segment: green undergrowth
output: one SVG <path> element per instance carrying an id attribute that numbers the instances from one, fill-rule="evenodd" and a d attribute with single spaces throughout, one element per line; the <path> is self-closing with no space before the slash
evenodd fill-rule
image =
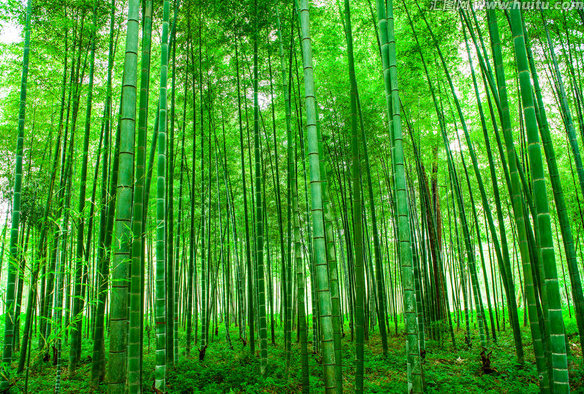
<path id="1" fill-rule="evenodd" d="M 232 347 L 227 343 L 223 325 L 211 339 L 203 361 L 199 361 L 199 347 L 194 345 L 188 358 L 185 352 L 185 335 L 181 329 L 179 345 L 179 362 L 173 367 L 168 369 L 167 394 L 224 393 L 273 393 L 284 394 L 301 392 L 300 347 L 293 332 L 291 357 L 292 367 L 288 376 L 286 370 L 286 355 L 284 350 L 282 326 L 276 325 L 276 345 L 271 342 L 270 330 L 268 330 L 268 364 L 265 376 L 260 375 L 258 354 L 259 343 L 256 339 L 256 354 L 250 354 L 249 345 L 240 340 L 237 327 L 231 328 Z M 497 332 L 497 342 L 490 341 L 487 347 L 494 372 L 488 375 L 481 372 L 481 349 L 476 325 L 472 323 L 472 348 L 466 346 L 464 324 L 455 330 L 456 347 L 454 347 L 447 332 L 435 340 L 427 339 L 423 367 L 427 393 L 538 393 L 537 376 L 531 344 L 529 329 L 522 326 L 522 336 L 525 352 L 525 364 L 517 365 L 512 333 L 509 325 Z M 371 333 L 365 348 L 365 373 L 364 392 L 369 393 L 406 393 L 407 382 L 405 340 L 401 322 L 396 336 L 393 323 L 390 323 L 391 333 L 389 340 L 387 357 L 383 355 L 380 335 L 376 326 Z M 107 393 L 107 385 L 101 385 L 95 392 L 90 390 L 91 364 L 91 342 L 86 340 L 83 347 L 83 357 L 75 376 L 70 376 L 67 366 L 68 348 L 63 348 L 62 393 Z M 582 364 L 582 354 L 574 320 L 569 320 L 566 315 L 566 328 L 570 343 L 571 355 L 570 380 L 573 393 L 584 393 L 584 368 Z M 29 374 L 28 393 L 53 393 L 55 369 L 51 362 L 34 362 Z M 354 345 L 351 341 L 350 328 L 345 324 L 343 342 L 343 388 L 346 393 L 354 393 Z M 153 393 L 155 358 L 153 332 L 148 343 L 148 332 L 144 334 L 144 368 L 143 381 L 144 393 Z M 318 356 L 309 342 L 310 390 L 315 393 L 324 392 L 322 367 Z M 17 380 L 10 393 L 24 393 L 24 375 Z M 313 331 L 309 330 L 309 341 Z"/>

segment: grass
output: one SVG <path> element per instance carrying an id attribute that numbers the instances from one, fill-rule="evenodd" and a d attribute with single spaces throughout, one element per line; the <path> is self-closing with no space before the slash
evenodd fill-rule
<path id="1" fill-rule="evenodd" d="M 189 358 L 185 356 L 185 334 L 181 331 L 179 348 L 180 360 L 176 366 L 168 369 L 167 394 L 224 393 L 301 393 L 300 347 L 293 332 L 292 365 L 289 379 L 286 373 L 282 326 L 276 327 L 276 345 L 271 344 L 270 334 L 268 329 L 268 364 L 266 376 L 262 377 L 259 372 L 259 360 L 257 355 L 252 355 L 239 339 L 237 326 L 230 329 L 233 349 L 226 342 L 223 324 L 217 335 L 213 335 L 203 363 L 198 360 L 198 350 L 195 346 Z M 491 341 L 488 348 L 492 353 L 491 359 L 492 367 L 498 371 L 492 374 L 481 374 L 480 348 L 476 328 L 473 332 L 473 346 L 469 349 L 464 342 L 464 328 L 455 332 L 457 347 L 453 347 L 448 334 L 438 341 L 427 340 L 423 367 L 427 393 L 538 393 L 537 376 L 528 328 L 521 327 L 526 359 L 524 365 L 518 365 L 514 353 L 513 337 L 509 326 L 497 333 L 498 339 L 496 343 Z M 405 393 L 407 381 L 405 349 L 405 339 L 401 325 L 397 336 L 392 323 L 387 357 L 383 356 L 380 336 L 376 326 L 365 347 L 365 380 L 364 385 L 366 393 Z M 68 348 L 63 348 L 62 393 L 90 393 L 91 359 L 91 342 L 85 339 L 82 361 L 75 377 L 69 377 L 67 368 Z M 55 369 L 51 363 L 36 363 L 31 369 L 28 388 L 28 393 L 53 393 Z M 573 393 L 584 393 L 584 368 L 582 364 L 582 354 L 578 335 L 570 335 L 571 360 L 570 379 Z M 343 388 L 346 393 L 354 393 L 354 344 L 350 341 L 350 328 L 345 323 L 343 343 Z M 150 349 L 145 332 L 143 393 L 153 392 L 155 358 L 153 333 L 150 339 Z M 310 386 L 311 392 L 323 392 L 322 368 L 309 343 Z M 12 389 L 11 393 L 23 393 L 24 379 L 20 378 Z M 568 334 L 576 332 L 575 321 L 566 318 L 566 330 Z M 94 393 L 106 393 L 108 388 L 102 384 Z"/>

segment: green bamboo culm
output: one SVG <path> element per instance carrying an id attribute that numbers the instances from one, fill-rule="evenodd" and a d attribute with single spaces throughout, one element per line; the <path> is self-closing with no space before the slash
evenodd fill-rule
<path id="1" fill-rule="evenodd" d="M 541 393 L 549 393 L 549 378 L 547 370 L 541 331 L 537 311 L 536 298 L 533 279 L 531 259 L 528 247 L 526 225 L 519 173 L 517 165 L 517 158 L 514 146 L 507 92 L 500 39 L 497 20 L 494 10 L 488 10 L 487 16 L 497 84 L 500 114 L 507 155 L 507 159 L 509 167 L 511 198 L 518 239 L 518 246 L 520 253 L 524 279 L 524 292 L 527 302 L 529 321 L 540 385 Z"/>
<path id="2" fill-rule="evenodd" d="M 115 198 L 114 188 L 108 189 L 109 157 L 111 142 L 111 115 L 112 75 L 114 60 L 114 33 L 115 11 L 115 0 L 111 0 L 110 9 L 110 16 L 106 94 L 102 124 L 104 143 L 104 148 L 102 153 L 102 180 L 100 202 L 101 206 L 100 213 L 100 228 L 98 240 L 97 273 L 97 304 L 95 308 L 93 347 L 92 374 L 91 386 L 95 388 L 105 380 L 105 348 L 104 344 L 105 306 L 108 293 L 109 267 L 109 247 L 111 243 L 110 216 Z M 117 171 L 112 173 L 110 184 L 117 184 Z M 118 162 L 114 157 L 114 169 Z M 113 215 L 111 221 L 113 226 Z"/>
<path id="3" fill-rule="evenodd" d="M 115 241 L 112 271 L 112 285 L 110 311 L 110 342 L 108 372 L 108 385 L 110 394 L 126 393 L 127 389 L 128 322 L 129 308 L 128 309 L 130 254 L 132 235 L 131 229 L 134 182 L 134 146 L 136 123 L 136 108 L 139 23 L 140 0 L 129 0 L 126 45 L 122 91 L 120 143 L 119 154 L 119 175 L 117 187 L 116 218 L 114 233 Z"/>
<path id="4" fill-rule="evenodd" d="M 355 338 L 356 356 L 355 393 L 362 393 L 364 384 L 364 310 L 365 280 L 363 250 L 363 229 L 362 200 L 361 169 L 360 146 L 363 143 L 358 126 L 357 103 L 357 87 L 353 55 L 353 43 L 349 0 L 345 0 L 346 35 L 350 85 L 350 107 L 351 129 L 352 173 L 353 199 L 353 230 L 354 252 L 355 290 Z"/>
<path id="5" fill-rule="evenodd" d="M 414 282 L 414 271 L 410 241 L 409 208 L 406 181 L 402 131 L 401 126 L 400 103 L 397 73 L 397 61 L 393 14 L 393 1 L 389 0 L 387 6 L 387 24 L 388 44 L 389 76 L 391 91 L 391 116 L 393 128 L 390 132 L 394 148 L 394 157 L 393 157 L 395 172 L 396 202 L 398 221 L 398 235 L 403 296 L 404 314 L 406 337 L 407 367 L 408 392 L 416 394 L 424 391 L 423 373 L 420 354 L 416 306 L 416 298 Z"/>
<path id="6" fill-rule="evenodd" d="M 549 338 L 552 355 L 552 374 L 550 381 L 554 394 L 570 393 L 566 348 L 564 322 L 562 317 L 561 298 L 558 281 L 551 223 L 545 180 L 545 173 L 539 139 L 537 122 L 535 109 L 524 34 L 524 26 L 520 10 L 512 9 L 510 13 L 513 38 L 520 84 L 520 89 L 528 141 L 528 152 L 538 225 L 538 241 L 543 261 L 543 267 L 545 294 L 548 298 L 542 300 L 547 306 L 547 310 L 550 327 Z"/>
<path id="7" fill-rule="evenodd" d="M 382 0 L 376 0 L 377 15 L 383 70 L 386 99 L 386 107 L 389 121 L 389 133 L 394 147 L 393 166 L 395 173 L 397 227 L 403 296 L 404 314 L 406 337 L 407 367 L 408 393 L 422 393 L 424 389 L 422 366 L 420 357 L 414 276 L 414 269 L 412 256 L 408 197 L 407 193 L 401 121 L 399 91 L 397 81 L 397 69 L 396 48 L 393 18 L 393 5 L 392 0 L 388 1 L 386 14 L 385 5 Z"/>
<path id="8" fill-rule="evenodd" d="M 315 282 L 318 295 L 318 310 L 321 335 L 320 336 L 323 359 L 322 363 L 324 371 L 325 389 L 327 394 L 336 393 L 335 362 L 332 313 L 332 305 L 325 242 L 322 187 L 321 183 L 318 135 L 316 123 L 316 106 L 311 38 L 308 0 L 301 0 L 300 11 L 302 56 L 304 72 L 304 78 L 306 114 L 306 125 L 308 141 L 308 158 L 310 170 L 310 198 L 313 229 L 312 233 L 314 249 L 316 281 Z"/>
<path id="9" fill-rule="evenodd" d="M 321 178 L 323 201 L 323 212 L 325 232 L 325 246 L 329 271 L 329 279 L 333 317 L 332 315 L 335 358 L 335 369 L 337 384 L 336 388 L 338 393 L 342 393 L 342 359 L 341 338 L 340 315 L 340 304 L 338 275 L 336 251 L 335 245 L 332 206 L 329 196 L 329 191 L 327 187 L 327 176 L 328 168 L 324 151 L 323 139 L 317 110 L 316 116 L 319 150 Z"/>
<path id="10" fill-rule="evenodd" d="M 204 353 L 208 345 L 208 327 L 209 321 L 208 316 L 208 276 L 207 269 L 209 262 L 206 252 L 206 237 L 209 233 L 210 227 L 205 215 L 206 213 L 205 204 L 206 198 L 205 165 L 205 149 L 203 91 L 202 60 L 202 46 L 199 50 L 199 59 L 200 65 L 199 69 L 200 89 L 200 98 L 201 144 L 201 215 L 202 227 L 201 254 L 202 258 L 201 265 L 201 345 L 200 356 L 204 357 Z"/>
<path id="11" fill-rule="evenodd" d="M 163 393 L 166 389 L 166 347 L 167 343 L 166 336 L 166 181 L 167 99 L 168 58 L 169 52 L 168 38 L 169 30 L 170 0 L 164 0 L 163 7 L 162 38 L 161 45 L 160 91 L 159 96 L 158 136 L 157 195 L 156 218 L 157 222 L 156 231 L 156 262 L 155 273 L 156 283 L 155 287 L 156 301 L 155 311 L 156 331 L 156 354 L 155 387 Z"/>
<path id="12" fill-rule="evenodd" d="M 167 184 L 166 191 L 166 252 L 165 250 L 166 272 L 166 338 L 167 343 L 166 347 L 167 367 L 173 368 L 175 361 L 175 344 L 177 325 L 175 324 L 176 312 L 175 314 L 177 284 L 176 286 L 177 264 L 178 260 L 175 254 L 174 221 L 175 210 L 174 207 L 174 195 L 175 153 L 174 149 L 175 143 L 175 136 L 176 62 L 176 23 L 180 0 L 173 0 L 172 5 L 172 12 L 173 18 L 170 27 L 169 48 L 169 61 L 171 61 L 170 78 L 171 83 L 170 92 L 170 104 L 169 108 L 167 139 L 168 143 L 167 150 L 166 180 Z"/>
<path id="13" fill-rule="evenodd" d="M 253 291 L 253 281 L 252 264 L 250 243 L 249 219 L 247 197 L 247 189 L 245 167 L 245 158 L 241 104 L 240 78 L 239 71 L 239 59 L 237 42 L 236 38 L 235 43 L 236 75 L 237 79 L 238 113 L 240 149 L 241 153 L 240 156 L 242 185 L 243 193 L 245 228 L 245 257 L 247 273 L 247 288 L 250 295 Z M 250 353 L 255 354 L 254 315 L 254 301 L 252 295 L 247 298 L 247 314 L 249 325 L 249 333 Z M 245 324 L 243 324 L 244 331 L 243 334 L 245 338 Z"/>
<path id="14" fill-rule="evenodd" d="M 259 115 L 258 88 L 258 29 L 257 0 L 255 2 L 254 29 L 254 69 L 253 80 L 254 102 L 254 128 L 255 178 L 256 232 L 255 236 L 257 280 L 258 292 L 259 331 L 260 349 L 260 366 L 261 374 L 264 375 L 267 361 L 267 339 L 266 316 L 265 283 L 263 256 L 264 243 L 264 239 L 262 195 L 263 173 L 261 170 L 260 139 L 259 134 Z"/>
<path id="15" fill-rule="evenodd" d="M 329 192 L 327 176 L 328 171 L 328 163 L 324 151 L 323 137 L 319 120 L 318 107 L 317 105 L 316 118 L 318 142 L 320 162 L 319 164 L 322 189 L 323 212 L 325 233 L 325 247 L 327 258 L 327 262 L 329 269 L 329 281 L 331 297 L 334 347 L 335 355 L 335 371 L 337 383 L 336 389 L 338 393 L 342 393 L 342 361 L 340 309 L 339 283 L 338 278 L 337 257 L 335 245 L 333 218 L 333 210 Z"/>
<path id="16" fill-rule="evenodd" d="M 82 275 L 85 251 L 84 244 L 85 222 L 84 213 L 86 198 L 88 163 L 88 155 L 90 138 L 93 89 L 95 64 L 96 30 L 97 17 L 95 11 L 96 2 L 94 4 L 94 15 L 91 30 L 91 39 L 90 62 L 89 78 L 86 109 L 86 115 L 83 146 L 82 161 L 80 179 L 80 185 L 78 213 L 80 215 L 77 227 L 77 237 L 76 254 L 74 278 L 74 293 L 73 302 L 69 368 L 69 375 L 74 376 L 76 367 L 81 355 L 81 340 L 82 329 L 84 300 L 82 294 Z"/>
<path id="17" fill-rule="evenodd" d="M 536 109 L 538 114 L 540 134 L 544 148 L 550 176 L 556 208 L 561 229 L 563 243 L 566 255 L 566 262 L 568 267 L 572 292 L 572 297 L 574 302 L 576 319 L 581 345 L 584 341 L 584 299 L 582 290 L 581 279 L 578 269 L 575 246 L 568 211 L 565 200 L 554 149 L 551 138 L 549 126 L 543 100 L 532 52 L 528 41 L 526 39 L 526 44 L 527 50 L 537 103 Z M 571 124 L 566 120 L 572 116 L 567 115 L 569 110 L 567 101 L 555 55 L 552 49 L 551 54 L 557 76 L 557 83 L 560 88 L 560 92 L 564 91 L 562 95 L 562 99 L 565 114 L 566 125 Z M 548 46 L 552 47 L 552 43 L 547 25 L 542 12 L 542 17 L 547 36 Z"/>
<path id="18" fill-rule="evenodd" d="M 292 209 L 294 233 L 294 251 L 295 269 L 298 289 L 297 294 L 298 322 L 299 339 L 301 347 L 301 382 L 303 394 L 308 394 L 310 390 L 309 370 L 308 349 L 307 329 L 305 299 L 305 294 L 306 282 L 304 276 L 304 272 L 300 228 L 300 210 L 298 202 L 298 187 L 296 167 L 294 163 L 297 162 L 295 154 L 292 162 L 293 170 L 291 174 L 291 179 Z M 294 143 L 294 150 L 296 150 L 296 143 Z"/>
<path id="19" fill-rule="evenodd" d="M 14 187 L 9 248 L 10 257 L 7 269 L 7 277 L 4 338 L 4 345 L 2 358 L 3 370 L 0 377 L 0 390 L 5 390 L 9 387 L 10 381 L 11 364 L 13 355 L 13 342 L 15 326 L 15 286 L 18 269 L 18 240 L 21 211 L 21 193 L 22 187 L 23 165 L 24 134 L 26 107 L 26 96 L 28 73 L 30 38 L 30 24 L 32 1 L 28 0 L 27 5 L 21 81 L 17 139 L 16 150 L 16 160 L 14 174 Z"/>
<path id="20" fill-rule="evenodd" d="M 190 220 L 190 228 L 189 252 L 188 275 L 187 282 L 192 284 L 188 286 L 187 295 L 187 304 L 186 309 L 187 313 L 186 334 L 186 357 L 190 357 L 193 328 L 193 317 L 195 317 L 195 326 L 198 317 L 193 315 L 193 287 L 192 283 L 195 283 L 197 236 L 195 236 L 195 217 L 194 213 L 196 191 L 195 187 L 191 185 L 190 199 L 191 197 L 190 207 L 191 211 Z M 197 95 L 196 84 L 196 74 L 193 73 L 192 84 L 192 96 L 193 116 L 192 120 L 193 130 L 192 165 L 191 169 L 192 185 L 195 185 L 196 177 L 196 150 L 197 146 L 196 139 L 196 126 L 197 122 L 196 113 L 196 99 Z M 194 69 L 194 45 L 192 45 L 191 54 L 193 62 L 193 71 Z M 189 26 L 189 34 L 190 32 L 190 24 Z"/>
<path id="21" fill-rule="evenodd" d="M 53 319 L 56 323 L 55 333 L 56 337 L 56 364 L 57 370 L 55 375 L 54 394 L 59 394 L 61 387 L 62 358 L 61 355 L 62 350 L 63 316 L 63 309 L 65 273 L 67 258 L 67 239 L 69 224 L 70 201 L 72 178 L 70 173 L 72 156 L 74 144 L 74 133 L 72 133 L 69 142 L 66 137 L 61 160 L 61 184 L 63 185 L 60 192 L 59 210 L 62 214 L 60 218 L 58 233 L 56 239 L 56 250 L 55 273 L 56 278 L 55 295 L 55 299 L 53 311 Z M 119 137 L 115 143 L 119 147 Z M 65 136 L 68 134 L 66 129 Z M 68 142 L 69 148 L 66 148 Z"/>
<path id="22" fill-rule="evenodd" d="M 385 294 L 383 274 L 381 244 L 378 225 L 376 209 L 374 199 L 371 169 L 367 142 L 361 109 L 360 98 L 354 70 L 354 61 L 353 50 L 347 49 L 349 62 L 353 64 L 353 75 L 349 78 L 354 78 L 356 103 L 360 122 L 361 144 L 363 148 L 363 157 L 365 161 L 365 166 L 369 204 L 371 212 L 372 232 L 374 248 L 375 270 L 376 274 L 375 276 L 378 308 L 377 308 L 379 328 L 381 338 L 383 355 L 386 356 L 388 352 L 388 347 L 386 321 L 386 307 L 387 299 Z M 350 19 L 349 1 L 345 1 L 347 23 L 346 24 L 346 36 L 351 35 L 352 42 L 352 29 Z M 351 41 L 350 47 L 353 46 Z"/>
<path id="23" fill-rule="evenodd" d="M 293 234 L 292 225 L 294 212 L 292 210 L 292 203 L 287 203 L 287 212 L 288 226 L 287 253 L 286 265 L 283 274 L 284 321 L 284 337 L 286 357 L 286 369 L 288 375 L 290 373 L 291 361 L 291 341 L 292 319 L 292 252 Z M 293 172 L 295 171 L 293 156 L 292 131 L 291 124 L 291 110 L 290 97 L 288 89 L 288 79 L 286 75 L 286 63 L 284 53 L 281 22 L 278 7 L 276 7 L 277 31 L 280 61 L 282 81 L 282 91 L 284 98 L 286 118 L 287 162 L 287 200 L 291 202 Z M 292 18 L 292 25 L 295 19 Z"/>
<path id="24" fill-rule="evenodd" d="M 147 121 L 149 90 L 151 35 L 152 21 L 152 0 L 147 0 L 144 5 L 144 15 L 142 41 L 141 77 L 140 88 L 138 122 L 138 131 L 136 147 L 136 160 L 135 189 L 133 207 L 132 230 L 132 257 L 130 271 L 130 299 L 129 322 L 128 353 L 128 384 L 130 394 L 139 394 L 142 390 L 141 381 L 142 369 L 143 291 L 144 243 L 143 221 L 144 217 L 144 199 L 147 133 Z"/>

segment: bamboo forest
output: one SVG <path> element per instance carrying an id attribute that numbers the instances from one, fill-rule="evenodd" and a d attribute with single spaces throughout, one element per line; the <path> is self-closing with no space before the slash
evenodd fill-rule
<path id="1" fill-rule="evenodd" d="M 584 3 L 580 1 L 380 0 L 2 0 L 0 12 L 0 394 L 39 393 L 179 394 L 202 393 L 446 393 L 584 393 L 584 291 L 584 164 Z"/>

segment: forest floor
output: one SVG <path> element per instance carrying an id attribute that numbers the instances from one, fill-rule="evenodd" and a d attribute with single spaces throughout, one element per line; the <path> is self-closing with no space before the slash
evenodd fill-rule
<path id="1" fill-rule="evenodd" d="M 185 357 L 185 337 L 182 331 L 180 338 L 180 361 L 175 367 L 168 369 L 167 394 L 222 393 L 301 393 L 300 347 L 293 333 L 291 378 L 286 380 L 285 363 L 286 358 L 283 342 L 282 327 L 276 324 L 276 346 L 271 343 L 270 330 L 268 326 L 268 364 L 265 378 L 259 374 L 259 358 L 250 356 L 249 349 L 239 338 L 238 328 L 233 326 L 230 332 L 233 349 L 226 343 L 224 326 L 220 327 L 218 335 L 213 335 L 203 362 L 198 359 L 198 348 L 194 347 L 189 358 Z M 528 327 L 522 326 L 522 336 L 526 361 L 522 366 L 517 365 L 511 328 L 507 324 L 505 330 L 497 331 L 497 342 L 489 341 L 488 352 L 492 351 L 491 366 L 496 372 L 484 375 L 481 370 L 481 348 L 476 327 L 472 330 L 473 344 L 471 348 L 466 346 L 464 324 L 454 333 L 458 346 L 453 347 L 449 334 L 443 334 L 442 343 L 427 340 L 423 367 L 427 393 L 538 393 L 536 370 Z M 378 327 L 373 331 L 365 347 L 365 393 L 406 393 L 406 370 L 405 339 L 402 326 L 398 327 L 399 334 L 395 335 L 394 327 L 391 322 L 391 334 L 388 339 L 388 355 L 384 359 Z M 85 341 L 82 362 L 75 377 L 70 377 L 66 366 L 68 348 L 63 349 L 63 363 L 61 393 L 90 393 L 91 359 L 88 355 L 91 351 L 90 341 Z M 578 336 L 572 334 L 576 332 L 575 321 L 566 318 L 566 330 L 570 339 L 571 356 L 570 379 L 572 393 L 584 393 L 584 368 L 581 349 Z M 51 362 L 31 368 L 28 385 L 28 393 L 53 393 L 55 370 Z M 354 393 L 354 344 L 350 342 L 350 329 L 346 323 L 343 341 L 343 388 L 346 393 Z M 144 340 L 144 394 L 153 392 L 155 356 L 155 339 L 152 331 Z M 310 387 L 312 392 L 319 393 L 324 392 L 321 368 L 309 342 Z M 10 393 L 24 393 L 24 378 L 20 378 Z M 94 393 L 106 393 L 106 386 L 101 386 Z M 256 353 L 260 343 L 256 341 Z"/>

